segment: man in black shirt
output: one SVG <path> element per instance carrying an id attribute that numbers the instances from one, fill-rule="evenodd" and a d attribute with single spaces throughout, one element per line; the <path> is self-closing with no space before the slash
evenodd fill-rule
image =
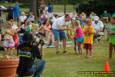
<path id="1" fill-rule="evenodd" d="M 28 33 L 25 32 L 24 35 L 24 43 L 20 45 L 19 46 L 17 50 L 18 50 L 18 54 L 20 58 L 19 67 L 18 65 L 17 73 L 19 77 L 30 76 L 32 75 L 34 77 L 40 77 L 40 73 L 41 74 L 43 70 L 45 65 L 45 61 L 43 59 L 42 61 L 42 56 L 40 54 L 39 47 L 38 49 L 38 44 L 34 44 L 32 40 L 33 40 L 33 38 L 32 34 Z"/>

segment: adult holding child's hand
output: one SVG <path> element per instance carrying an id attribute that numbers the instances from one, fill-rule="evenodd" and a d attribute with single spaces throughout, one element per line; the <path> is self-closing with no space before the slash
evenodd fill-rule
<path id="1" fill-rule="evenodd" d="M 64 48 L 63 53 L 67 52 L 66 51 L 66 35 L 64 31 L 64 30 L 68 30 L 68 29 L 65 24 L 66 22 L 71 20 L 71 17 L 67 14 L 66 14 L 63 16 L 58 18 L 53 22 L 52 27 L 52 31 L 54 35 L 54 44 L 56 49 L 56 53 L 59 53 L 59 48 L 58 50 L 59 46 L 59 41 L 63 41 L 63 50 Z"/>

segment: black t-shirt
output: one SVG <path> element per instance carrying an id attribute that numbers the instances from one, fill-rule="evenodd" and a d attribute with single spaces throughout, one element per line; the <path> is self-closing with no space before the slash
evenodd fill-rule
<path id="1" fill-rule="evenodd" d="M 38 46 L 29 44 L 28 43 L 24 43 L 24 44 L 19 45 L 18 50 L 18 54 L 20 58 L 19 65 L 17 71 L 17 73 L 23 76 L 25 76 L 31 74 L 29 71 L 29 70 L 32 66 L 34 62 L 35 58 L 41 59 L 41 57 Z"/>

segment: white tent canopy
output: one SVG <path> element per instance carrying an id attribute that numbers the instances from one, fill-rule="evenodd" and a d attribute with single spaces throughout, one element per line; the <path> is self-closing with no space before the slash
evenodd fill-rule
<path id="1" fill-rule="evenodd" d="M 4 6 L 0 6 L 0 10 L 6 10 L 8 9 Z"/>

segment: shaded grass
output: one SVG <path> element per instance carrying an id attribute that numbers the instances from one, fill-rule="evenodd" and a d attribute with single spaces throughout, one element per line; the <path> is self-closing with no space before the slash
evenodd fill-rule
<path id="1" fill-rule="evenodd" d="M 43 75 L 42 73 L 42 77 L 87 77 L 85 76 L 80 75 L 79 76 L 78 71 L 104 71 L 104 67 L 105 61 L 108 57 L 108 43 L 105 41 L 100 42 L 99 44 L 95 44 L 93 47 L 93 58 L 88 59 L 86 58 L 85 57 L 85 51 L 84 49 L 83 55 L 79 55 L 79 56 L 74 54 L 74 51 L 72 47 L 67 48 L 68 52 L 65 54 L 62 53 L 62 51 L 59 52 L 61 53 L 57 55 L 55 54 L 55 50 L 54 48 L 44 49 L 44 58 L 46 61 L 46 65 Z M 115 71 L 115 55 L 113 52 L 113 58 L 110 62 L 111 71 Z M 62 50 L 61 48 L 60 50 Z"/>

